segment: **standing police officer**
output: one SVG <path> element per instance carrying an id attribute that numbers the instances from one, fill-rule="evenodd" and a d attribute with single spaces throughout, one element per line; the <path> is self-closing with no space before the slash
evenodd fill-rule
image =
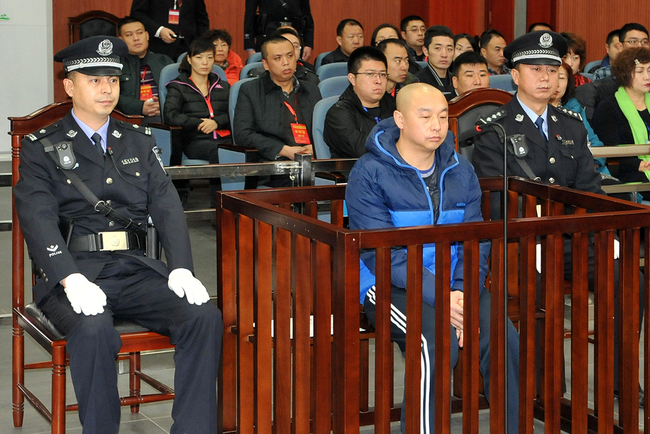
<path id="1" fill-rule="evenodd" d="M 250 54 L 260 50 L 262 43 L 272 35 L 274 31 L 283 26 L 291 26 L 299 33 L 304 44 L 302 51 L 302 60 L 308 61 L 311 56 L 314 40 L 314 23 L 311 13 L 309 0 L 246 0 L 246 5 L 244 21 L 244 47 Z"/>
<path id="2" fill-rule="evenodd" d="M 567 109 L 554 107 L 548 103 L 559 84 L 558 68 L 567 49 L 567 45 L 562 36 L 552 31 L 535 31 L 519 37 L 505 48 L 504 53 L 513 66 L 511 74 L 519 89 L 513 99 L 485 119 L 502 125 L 508 138 L 515 137 L 517 146 L 508 145 L 507 174 L 594 193 L 605 194 L 601 187 L 601 175 L 596 171 L 592 153 L 588 147 L 587 133 L 580 115 Z M 503 143 L 495 132 L 490 131 L 476 139 L 472 162 L 479 177 L 503 175 Z M 614 387 L 618 391 L 619 334 L 618 305 L 618 261 L 615 261 L 615 274 Z M 592 241 L 589 245 L 589 289 L 594 289 L 594 247 Z M 565 242 L 565 278 L 571 279 L 571 242 Z M 643 318 L 644 294 L 643 273 L 639 273 L 639 325 Z M 639 405 L 644 406 L 644 391 L 639 387 Z M 492 201 L 497 207 L 499 201 Z"/>
<path id="3" fill-rule="evenodd" d="M 490 121 L 495 121 L 503 126 L 508 136 L 519 134 L 525 135 L 524 150 L 517 146 L 518 155 L 508 152 L 508 176 L 518 176 L 586 191 L 603 194 L 600 183 L 600 176 L 594 168 L 593 156 L 587 145 L 587 133 L 582 123 L 580 115 L 566 109 L 554 107 L 548 103 L 558 86 L 559 75 L 558 68 L 567 49 L 565 40 L 558 33 L 539 31 L 521 36 L 506 47 L 504 51 L 506 58 L 510 59 L 513 66 L 512 73 L 513 80 L 518 86 L 518 91 L 511 101 L 486 118 Z M 495 133 L 490 132 L 477 139 L 472 160 L 479 177 L 503 175 L 503 144 Z"/>
<path id="4" fill-rule="evenodd" d="M 22 144 L 20 178 L 15 187 L 15 203 L 27 244 L 39 272 L 33 295 L 38 306 L 65 336 L 73 383 L 84 433 L 118 433 L 120 410 L 115 359 L 121 346 L 120 336 L 113 326 L 113 317 L 129 318 L 153 331 L 169 336 L 176 347 L 175 394 L 172 433 L 216 433 L 216 378 L 219 361 L 222 331 L 221 313 L 211 302 L 204 286 L 194 277 L 189 236 L 179 198 L 161 163 L 156 145 L 149 129 L 114 120 L 109 117 L 119 98 L 120 57 L 127 54 L 127 45 L 119 38 L 100 36 L 82 40 L 56 54 L 55 61 L 63 62 L 66 78 L 62 81 L 67 94 L 72 98 L 73 108 L 62 120 L 27 136 Z M 154 221 L 168 263 L 145 256 L 146 237 L 144 233 L 149 215 Z M 88 200 L 94 196 L 100 200 L 94 207 Z"/>

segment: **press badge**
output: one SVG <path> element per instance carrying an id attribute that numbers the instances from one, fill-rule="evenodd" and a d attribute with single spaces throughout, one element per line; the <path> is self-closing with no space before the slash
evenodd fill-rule
<path id="1" fill-rule="evenodd" d="M 179 21 L 180 11 L 176 9 L 170 9 L 169 11 L 169 15 L 168 24 L 179 24 Z"/>
<path id="2" fill-rule="evenodd" d="M 152 88 L 150 84 L 145 84 L 147 85 L 141 85 L 140 88 L 140 99 L 141 101 L 145 101 L 151 99 L 153 96 Z"/>
<path id="3" fill-rule="evenodd" d="M 291 126 L 294 139 L 297 144 L 311 144 L 306 125 L 297 123 L 292 123 Z"/>

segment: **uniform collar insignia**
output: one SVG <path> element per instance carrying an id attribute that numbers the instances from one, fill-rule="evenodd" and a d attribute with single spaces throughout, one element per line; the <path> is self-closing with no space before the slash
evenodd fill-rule
<path id="1" fill-rule="evenodd" d="M 42 134 L 46 133 L 46 129 L 42 129 L 38 132 L 41 134 Z"/>
<path id="2" fill-rule="evenodd" d="M 521 114 L 517 114 L 515 117 L 515 120 L 518 122 L 522 122 L 524 118 L 525 117 Z"/>
<path id="3" fill-rule="evenodd" d="M 551 119 L 555 122 L 557 122 L 557 117 L 555 115 L 551 115 Z"/>
<path id="4" fill-rule="evenodd" d="M 77 131 L 71 129 L 67 132 L 66 136 L 70 138 L 74 138 L 78 133 Z"/>
<path id="5" fill-rule="evenodd" d="M 112 134 L 115 138 L 119 139 L 122 135 L 118 130 L 114 130 L 112 133 Z"/>

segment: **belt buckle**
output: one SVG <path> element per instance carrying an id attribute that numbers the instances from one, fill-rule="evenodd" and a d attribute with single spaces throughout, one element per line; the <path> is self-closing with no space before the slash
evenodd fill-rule
<path id="1" fill-rule="evenodd" d="M 100 232 L 97 234 L 101 237 L 102 243 L 102 248 L 98 249 L 101 251 L 107 251 L 128 250 L 128 240 L 126 231 L 111 231 L 107 232 Z"/>

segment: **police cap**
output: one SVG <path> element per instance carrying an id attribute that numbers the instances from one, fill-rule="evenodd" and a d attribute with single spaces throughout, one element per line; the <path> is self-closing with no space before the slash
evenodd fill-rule
<path id="1" fill-rule="evenodd" d="M 106 76 L 114 76 L 121 75 L 123 66 L 119 56 L 125 56 L 128 52 L 128 48 L 125 42 L 117 37 L 107 36 L 93 36 L 79 41 L 65 48 L 57 53 L 54 57 L 55 62 L 63 62 L 64 72 L 67 73 L 77 71 L 87 75 Z"/>
<path id="2" fill-rule="evenodd" d="M 512 67 L 519 63 L 537 65 L 552 65 L 559 66 L 562 62 L 562 57 L 567 53 L 567 44 L 564 38 L 560 34 L 550 31 L 535 31 L 521 36 L 517 38 L 505 47 L 504 51 L 504 55 L 509 61 Z"/>

